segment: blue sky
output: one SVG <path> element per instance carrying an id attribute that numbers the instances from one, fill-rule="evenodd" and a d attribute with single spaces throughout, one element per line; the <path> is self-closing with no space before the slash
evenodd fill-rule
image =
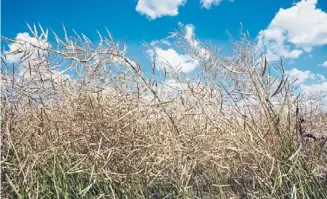
<path id="1" fill-rule="evenodd" d="M 85 0 L 81 1 L 75 0 L 2 0 L 1 16 L 2 20 L 1 27 L 1 34 L 14 39 L 18 33 L 29 32 L 26 23 L 39 23 L 45 28 L 51 28 L 57 32 L 62 34 L 62 23 L 69 30 L 73 29 L 86 35 L 92 40 L 98 40 L 97 30 L 104 33 L 106 26 L 118 41 L 127 38 L 127 44 L 130 52 L 140 59 L 142 64 L 146 62 L 144 55 L 146 50 L 141 46 L 142 41 L 149 42 L 167 37 L 168 33 L 175 30 L 180 22 L 191 28 L 193 35 L 200 41 L 211 41 L 215 46 L 227 49 L 231 47 L 228 41 L 229 37 L 226 33 L 227 29 L 233 36 L 238 37 L 241 22 L 245 30 L 249 31 L 252 40 L 261 38 L 262 45 L 268 49 L 277 43 L 279 47 L 267 51 L 272 62 L 279 56 L 284 57 L 287 69 L 290 75 L 299 77 L 306 86 L 313 86 L 327 92 L 327 32 L 327 0 L 321 0 L 293 0 L 233 0 L 136 0 Z M 181 62 L 189 57 L 180 54 L 171 47 L 157 51 L 173 59 Z"/>
<path id="2" fill-rule="evenodd" d="M 25 22 L 31 23 L 40 22 L 42 26 L 52 28 L 61 31 L 63 22 L 68 29 L 72 28 L 79 32 L 82 32 L 91 37 L 97 37 L 95 30 L 104 30 L 105 25 L 109 28 L 117 39 L 122 39 L 127 36 L 130 42 L 138 42 L 142 40 L 150 41 L 167 36 L 167 33 L 176 28 L 179 21 L 185 24 L 193 24 L 197 29 L 197 35 L 202 38 L 213 40 L 226 40 L 227 38 L 225 31 L 237 32 L 240 27 L 240 22 L 255 35 L 262 29 L 266 27 L 280 7 L 286 7 L 290 6 L 292 2 L 287 0 L 278 1 L 269 1 L 253 0 L 251 4 L 246 3 L 240 0 L 232 3 L 228 1 L 222 2 L 219 6 L 208 9 L 201 7 L 200 0 L 190 0 L 186 2 L 184 6 L 179 6 L 178 16 L 164 16 L 151 21 L 145 16 L 136 11 L 137 0 L 101 0 L 83 1 L 73 0 L 67 1 L 55 0 L 2 0 L 2 34 L 11 37 L 15 37 L 18 32 L 28 31 Z"/>

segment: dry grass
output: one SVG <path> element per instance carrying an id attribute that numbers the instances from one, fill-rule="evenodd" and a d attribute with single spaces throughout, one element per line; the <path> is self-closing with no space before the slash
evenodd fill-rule
<path id="1" fill-rule="evenodd" d="M 2 52 L 1 153 L 1 191 L 3 197 L 16 198 L 326 198 L 326 153 L 324 149 L 326 117 L 320 108 L 326 105 L 315 100 L 316 109 L 308 109 L 307 99 L 296 95 L 292 84 L 284 74 L 282 62 L 275 67 L 265 61 L 264 56 L 257 55 L 255 46 L 244 37 L 236 44 L 232 55 L 223 57 L 212 48 L 206 48 L 204 56 L 203 47 L 195 46 L 179 31 L 174 40 L 201 62 L 199 76 L 185 78 L 175 71 L 156 73 L 149 75 L 143 74 L 140 65 L 127 54 L 109 33 L 108 39 L 102 36 L 99 43 L 92 43 L 85 36 L 77 34 L 73 37 L 64 36 L 64 41 L 53 34 L 59 43 L 53 47 L 14 40 L 3 37 L 3 42 L 20 46 L 21 60 L 20 64 L 8 64 L 9 53 Z M 40 27 L 41 34 L 31 28 L 33 35 L 38 38 L 38 42 L 47 42 L 49 34 Z M 177 88 L 168 88 L 166 79 L 159 79 L 160 75 L 169 77 Z M 164 92 L 169 92 L 174 97 L 166 97 Z M 274 76 L 269 72 L 275 68 Z M 319 133 L 313 135 L 312 129 Z M 67 79 L 64 74 L 71 75 Z"/>

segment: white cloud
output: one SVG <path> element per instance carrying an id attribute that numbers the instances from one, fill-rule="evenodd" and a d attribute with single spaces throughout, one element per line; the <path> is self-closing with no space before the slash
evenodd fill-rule
<path id="1" fill-rule="evenodd" d="M 295 63 L 295 61 L 293 60 L 291 60 L 287 63 L 290 65 L 296 64 Z"/>
<path id="2" fill-rule="evenodd" d="M 195 50 L 200 50 L 201 48 L 200 43 L 195 37 L 195 26 L 193 24 L 189 24 L 185 25 L 180 22 L 177 24 L 182 28 L 183 28 L 185 32 L 184 39 L 185 37 L 186 41 L 188 41 L 192 48 L 197 49 Z"/>
<path id="3" fill-rule="evenodd" d="M 284 57 L 287 58 L 297 58 L 304 52 L 301 50 L 293 50 L 289 52 L 285 51 Z"/>
<path id="4" fill-rule="evenodd" d="M 287 9 L 280 9 L 271 22 L 268 28 L 259 32 L 259 45 L 263 46 L 266 50 L 269 58 L 273 61 L 278 59 L 281 56 L 287 58 L 297 58 L 304 52 L 310 52 L 313 47 L 327 44 L 327 13 L 324 12 L 316 7 L 317 0 L 302 0 L 302 1 Z"/>
<path id="5" fill-rule="evenodd" d="M 267 29 L 259 32 L 259 45 L 265 48 L 267 55 L 267 59 L 271 61 L 274 61 L 279 60 L 280 57 L 289 58 L 294 59 L 299 57 L 303 52 L 302 50 L 295 49 L 291 49 L 290 45 L 285 44 L 286 38 L 283 34 L 281 30 L 276 28 L 272 28 L 274 29 Z"/>
<path id="6" fill-rule="evenodd" d="M 176 72 L 180 72 L 187 73 L 193 71 L 199 64 L 199 60 L 195 59 L 192 55 L 187 53 L 183 54 L 178 53 L 171 45 L 171 43 L 167 40 L 173 37 L 168 37 L 162 40 L 156 40 L 150 43 L 153 48 L 146 51 L 146 52 L 152 60 L 156 62 L 157 69 L 164 69 L 164 68 L 168 71 L 174 70 Z M 195 37 L 195 27 L 191 24 L 184 25 L 180 22 L 177 24 L 184 30 L 185 34 L 183 35 L 185 39 L 189 44 L 197 53 L 197 57 L 209 59 L 210 55 L 211 55 L 209 51 L 201 46 L 199 41 Z M 157 46 L 160 44 L 164 44 L 170 47 L 166 50 L 161 48 Z"/>
<path id="7" fill-rule="evenodd" d="M 18 33 L 16 37 L 14 42 L 8 45 L 9 49 L 9 51 L 5 51 L 6 55 L 6 61 L 9 63 L 16 63 L 20 62 L 24 55 L 24 54 L 29 57 L 29 60 L 34 60 L 38 58 L 36 57 L 45 57 L 47 53 L 44 49 L 48 48 L 49 46 L 48 42 L 44 40 L 40 39 L 36 39 L 35 37 L 32 37 L 26 32 L 22 33 Z M 35 48 L 35 46 L 39 47 L 42 49 Z M 20 64 L 26 64 L 26 62 L 24 62 Z"/>
<path id="8" fill-rule="evenodd" d="M 325 76 L 324 76 L 320 74 L 315 75 L 321 80 L 319 81 L 326 81 L 326 80 Z"/>
<path id="9" fill-rule="evenodd" d="M 46 49 L 50 48 L 51 46 L 46 40 L 41 37 L 39 38 L 31 37 L 29 33 L 25 32 L 23 33 L 18 33 L 16 37 L 14 42 L 8 45 L 9 49 L 8 51 L 5 51 L 6 57 L 5 61 L 10 64 L 18 64 L 18 79 L 22 77 L 26 80 L 30 78 L 38 78 L 42 76 L 43 80 L 52 79 L 59 82 L 63 79 L 71 78 L 68 74 L 63 74 L 54 70 L 53 71 L 48 62 L 48 52 Z"/>
<path id="10" fill-rule="evenodd" d="M 168 40 L 164 39 L 162 40 L 155 40 L 150 43 L 151 46 L 155 46 L 159 44 L 163 44 L 169 46 L 171 46 L 171 44 Z"/>
<path id="11" fill-rule="evenodd" d="M 197 46 L 198 46 L 199 43 L 196 39 L 195 41 L 195 35 L 194 30 L 195 32 L 195 27 L 191 24 L 187 24 L 185 27 L 185 37 L 192 45 Z M 181 23 L 178 24 L 182 25 Z"/>
<path id="12" fill-rule="evenodd" d="M 190 46 L 195 50 L 198 58 L 203 59 L 207 61 L 209 60 L 211 56 L 211 52 L 207 49 L 200 45 L 200 41 L 198 41 L 195 37 L 195 29 L 194 25 L 190 24 L 185 25 L 185 26 L 180 22 L 179 21 L 179 25 L 184 28 L 185 32 L 185 36 L 184 34 L 185 39 L 189 42 Z"/>
<path id="13" fill-rule="evenodd" d="M 297 79 L 296 83 L 300 84 L 304 82 L 309 79 L 313 79 L 315 78 L 315 74 L 314 74 L 310 71 L 309 70 L 305 71 L 298 70 L 297 68 L 293 68 L 292 70 L 284 72 L 288 75 L 293 79 Z"/>
<path id="14" fill-rule="evenodd" d="M 209 9 L 210 9 L 212 5 L 217 6 L 221 3 L 222 0 L 201 0 L 200 2 L 204 8 Z"/>
<path id="15" fill-rule="evenodd" d="M 164 99 L 168 99 L 170 98 L 174 99 L 180 97 L 182 93 L 186 91 L 187 89 L 187 85 L 188 84 L 179 82 L 173 79 L 169 79 L 171 80 L 166 80 L 166 81 L 159 84 L 157 90 L 159 96 Z"/>
<path id="16" fill-rule="evenodd" d="M 151 60 L 155 58 L 155 55 L 153 50 L 152 49 L 148 49 L 147 51 L 146 49 L 146 53 L 150 58 Z"/>
<path id="17" fill-rule="evenodd" d="M 171 48 L 164 50 L 158 47 L 155 47 L 154 51 L 152 50 L 148 50 L 147 52 L 150 57 L 155 59 L 156 66 L 160 69 L 166 69 L 167 71 L 171 71 L 187 73 L 193 71 L 198 65 L 198 61 L 192 58 L 190 55 L 186 54 L 180 54 L 173 49 Z"/>
<path id="18" fill-rule="evenodd" d="M 326 81 L 324 82 L 315 84 L 307 85 L 301 85 L 301 87 L 300 87 L 302 90 L 303 91 L 307 94 L 313 94 L 322 93 L 326 93 L 327 91 L 327 83 Z"/>
<path id="19" fill-rule="evenodd" d="M 288 34 L 288 39 L 290 42 L 303 47 L 309 47 L 322 45 L 327 44 L 327 14 L 320 9 L 316 8 L 317 0 L 303 0 L 294 6 L 288 9 L 281 9 L 277 14 L 271 23 L 271 26 L 280 28 Z"/>
<path id="20" fill-rule="evenodd" d="M 28 32 L 18 33 L 16 37 L 14 42 L 8 45 L 10 51 L 5 51 L 6 57 L 6 62 L 9 63 L 19 64 L 19 76 L 25 76 L 25 78 L 29 77 L 32 74 L 34 74 L 34 69 L 41 71 L 45 70 L 44 64 L 46 66 L 47 56 L 48 52 L 46 50 L 50 45 L 47 41 L 40 38 L 31 37 Z M 32 71 L 28 70 L 31 69 Z"/>
<path id="21" fill-rule="evenodd" d="M 157 69 L 165 69 L 168 71 L 174 70 L 175 72 L 179 72 L 188 73 L 192 71 L 202 63 L 202 61 L 215 61 L 212 59 L 212 54 L 210 50 L 201 45 L 200 41 L 196 39 L 195 34 L 195 26 L 191 24 L 184 25 L 180 21 L 178 24 L 185 34 L 181 36 L 187 43 L 187 50 L 183 50 L 183 53 L 178 52 L 173 48 L 176 46 L 172 45 L 177 42 L 173 40 L 170 43 L 169 39 L 174 39 L 176 35 L 167 37 L 161 40 L 155 40 L 150 43 L 150 47 L 153 49 L 148 49 L 146 52 L 152 61 L 155 61 Z M 160 44 L 165 44 L 165 47 L 169 46 L 165 51 Z M 178 50 L 182 48 L 177 47 Z"/>
<path id="22" fill-rule="evenodd" d="M 184 6 L 187 0 L 138 0 L 138 3 L 135 10 L 142 14 L 147 15 L 150 19 L 154 19 L 165 16 L 175 16 L 179 14 L 178 10 L 179 6 Z"/>
<path id="23" fill-rule="evenodd" d="M 296 84 L 298 84 L 301 91 L 305 94 L 315 94 L 327 92 L 327 85 L 326 78 L 324 75 L 317 73 L 312 73 L 312 72 L 308 70 L 304 71 L 299 70 L 296 68 L 291 69 L 293 70 L 286 71 L 286 73 L 290 78 L 294 80 L 297 79 Z"/>
<path id="24" fill-rule="evenodd" d="M 323 67 L 327 67 L 327 62 L 326 60 L 323 64 L 322 62 L 322 65 Z"/>

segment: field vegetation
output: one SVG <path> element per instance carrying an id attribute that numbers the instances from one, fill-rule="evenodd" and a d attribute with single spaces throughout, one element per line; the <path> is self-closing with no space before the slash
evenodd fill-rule
<path id="1" fill-rule="evenodd" d="M 241 33 L 239 39 L 230 39 L 234 49 L 227 55 L 215 47 L 187 37 L 183 27 L 169 37 L 170 41 L 198 61 L 197 71 L 186 75 L 167 62 L 167 68 L 157 68 L 154 57 L 148 57 L 152 73 L 145 73 L 144 67 L 127 51 L 123 41 L 116 41 L 110 33 L 99 34 L 99 41 L 92 41 L 82 34 L 74 33 L 69 37 L 65 29 L 62 38 L 53 32 L 35 26 L 30 28 L 31 34 L 35 39 L 30 41 L 2 37 L 3 45 L 10 45 L 17 50 L 11 52 L 1 51 L 1 192 L 3 198 L 196 198 L 327 198 L 326 168 L 327 164 L 326 139 L 327 120 L 326 109 L 326 95 L 304 95 L 298 87 L 296 81 L 286 75 L 282 58 L 278 63 L 267 60 L 254 41 L 250 41 L 247 34 Z M 11 56 L 19 57 L 18 64 L 8 61 Z M 149 43 L 146 48 L 153 48 Z"/>

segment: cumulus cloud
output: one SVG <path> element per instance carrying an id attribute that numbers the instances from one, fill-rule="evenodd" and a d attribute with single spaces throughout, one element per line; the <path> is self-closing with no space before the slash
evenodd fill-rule
<path id="1" fill-rule="evenodd" d="M 179 7 L 185 5 L 185 4 L 187 0 L 138 0 L 137 6 L 136 7 L 136 11 L 147 16 L 152 20 L 158 18 L 165 16 L 174 16 L 178 15 L 179 11 L 178 10 Z"/>
<path id="2" fill-rule="evenodd" d="M 258 37 L 260 46 L 264 47 L 271 61 L 278 60 L 279 57 L 289 58 L 294 59 L 299 57 L 304 52 L 310 52 L 313 47 L 320 46 L 327 44 L 327 13 L 316 7 L 317 0 L 303 0 L 288 9 L 280 9 L 271 22 L 267 29 L 260 31 Z"/>
<path id="3" fill-rule="evenodd" d="M 312 73 L 310 70 L 302 71 L 296 68 L 292 68 L 294 69 L 285 72 L 290 78 L 294 80 L 297 79 L 296 84 L 298 84 L 301 91 L 305 94 L 314 94 L 327 92 L 327 85 L 326 78 L 324 75 L 317 73 Z"/>
<path id="4" fill-rule="evenodd" d="M 171 48 L 165 50 L 155 46 L 154 50 L 148 50 L 147 52 L 149 56 L 155 59 L 156 66 L 160 69 L 166 69 L 167 71 L 171 71 L 187 73 L 192 71 L 197 67 L 198 63 L 198 61 L 192 58 L 190 55 L 186 54 L 180 54 L 175 50 Z"/>
<path id="5" fill-rule="evenodd" d="M 288 41 L 304 48 L 310 48 L 313 46 L 317 46 L 327 44 L 327 14 L 320 9 L 316 8 L 317 0 L 303 0 L 294 6 L 288 9 L 281 9 L 277 14 L 271 23 L 271 26 L 280 28 L 286 33 L 288 37 Z"/>
<path id="6" fill-rule="evenodd" d="M 184 25 L 180 22 L 177 24 L 185 31 L 183 36 L 193 50 L 194 54 L 196 54 L 196 59 L 192 52 L 187 52 L 181 53 L 175 50 L 173 45 L 168 40 L 173 38 L 175 36 L 170 36 L 164 39 L 160 40 L 156 40 L 150 43 L 150 46 L 154 48 L 147 50 L 148 56 L 156 63 L 157 69 L 165 69 L 168 71 L 174 70 L 175 72 L 179 72 L 188 73 L 192 71 L 199 66 L 200 60 L 210 60 L 211 52 L 202 46 L 201 47 L 200 41 L 195 38 L 195 27 L 191 24 Z M 170 48 L 166 49 L 161 48 L 160 44 L 164 44 Z"/>
<path id="7" fill-rule="evenodd" d="M 42 77 L 44 80 L 48 79 L 52 79 L 58 81 L 69 78 L 71 77 L 67 74 L 62 74 L 58 71 L 52 70 L 48 62 L 48 53 L 47 49 L 51 47 L 51 45 L 45 39 L 32 37 L 29 33 L 26 32 L 22 33 L 18 33 L 15 39 L 15 42 L 8 44 L 9 51 L 5 51 L 6 57 L 5 61 L 9 64 L 18 64 L 18 79 L 24 77 L 25 80 L 32 78 L 38 78 Z"/>
<path id="8" fill-rule="evenodd" d="M 6 57 L 6 62 L 10 64 L 18 64 L 18 74 L 15 74 L 20 77 L 24 77 L 26 79 L 39 74 L 43 75 L 47 74 L 47 76 L 52 75 L 48 72 L 47 61 L 47 57 L 48 53 L 46 49 L 50 47 L 49 43 L 41 38 L 37 38 L 30 36 L 30 34 L 26 32 L 22 33 L 18 33 L 15 39 L 15 42 L 8 44 L 9 50 L 5 51 Z"/>
<path id="9" fill-rule="evenodd" d="M 16 63 L 20 62 L 24 55 L 29 57 L 29 59 L 27 60 L 37 60 L 37 58 L 42 58 L 46 57 L 47 53 L 44 49 L 48 48 L 49 47 L 49 43 L 44 40 L 34 38 L 36 37 L 32 37 L 26 32 L 22 33 L 18 33 L 16 37 L 14 42 L 8 45 L 9 49 L 8 51 L 5 51 L 6 57 L 6 61 L 9 63 Z M 24 61 L 20 64 L 26 65 L 27 61 Z M 35 48 L 38 47 L 40 48 Z"/>
<path id="10" fill-rule="evenodd" d="M 315 74 L 314 74 L 310 71 L 309 70 L 303 71 L 296 69 L 298 68 L 292 68 L 294 69 L 284 72 L 288 75 L 293 79 L 297 79 L 296 83 L 300 83 L 299 84 L 304 82 L 309 79 L 313 79 L 315 78 Z"/>
<path id="11" fill-rule="evenodd" d="M 315 84 L 307 85 L 305 84 L 300 87 L 302 91 L 303 91 L 307 94 L 312 94 L 323 93 L 327 93 L 327 81 L 324 82 Z"/>

